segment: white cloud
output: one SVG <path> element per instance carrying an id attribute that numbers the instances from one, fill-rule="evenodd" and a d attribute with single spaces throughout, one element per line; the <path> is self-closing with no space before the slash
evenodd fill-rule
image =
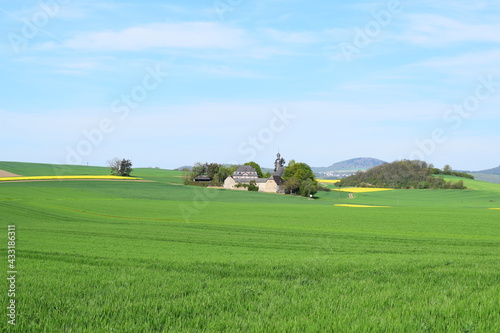
<path id="1" fill-rule="evenodd" d="M 212 75 L 222 77 L 228 77 L 251 78 L 258 78 L 262 79 L 268 76 L 260 74 L 247 70 L 240 70 L 231 68 L 227 66 L 200 66 L 198 67 L 192 67 L 195 71 L 199 73 Z"/>
<path id="2" fill-rule="evenodd" d="M 283 43 L 303 43 L 307 44 L 316 42 L 317 41 L 313 34 L 306 32 L 285 32 L 274 29 L 265 29 L 264 32 L 267 36 L 278 42 Z"/>
<path id="3" fill-rule="evenodd" d="M 500 31 L 500 23 L 485 23 L 477 24 L 465 23 L 445 16 L 430 14 L 417 14 L 408 16 L 409 23 L 407 29 L 403 34 L 396 36 L 397 40 L 419 45 L 424 46 L 445 46 L 452 43 L 471 42 L 500 42 L 500 34 L 497 33 Z"/>
<path id="4" fill-rule="evenodd" d="M 73 38 L 64 42 L 64 46 L 74 49 L 85 50 L 105 50 L 128 51 L 136 51 L 154 48 L 170 48 L 193 49 L 213 48 L 232 49 L 240 47 L 247 43 L 243 31 L 216 23 L 202 22 L 187 22 L 183 23 L 157 23 L 140 26 L 131 27 L 120 31 L 105 31 L 84 33 L 80 34 Z M 40 46 L 41 49 L 53 48 L 54 44 L 47 43 Z"/>
<path id="5" fill-rule="evenodd" d="M 500 64 L 500 50 L 487 50 L 489 51 L 475 52 L 470 52 L 456 56 L 440 57 L 431 58 L 416 65 L 438 69 L 447 68 L 452 68 L 456 71 L 456 68 L 473 67 L 477 73 L 478 67 L 480 68 L 484 66 L 489 67 L 490 70 L 496 67 L 499 62 Z"/>

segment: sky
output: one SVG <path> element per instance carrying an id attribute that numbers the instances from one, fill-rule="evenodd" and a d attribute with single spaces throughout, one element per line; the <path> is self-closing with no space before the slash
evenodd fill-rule
<path id="1" fill-rule="evenodd" d="M 420 159 L 441 168 L 447 163 L 457 170 L 484 170 L 500 165 L 500 2 L 495 0 L 459 1 L 455 0 L 311 1 L 290 0 L 112 1 L 43 0 L 18 2 L 2 0 L 0 4 L 0 63 L 1 76 L 0 129 L 0 160 L 11 161 L 105 166 L 114 157 L 131 159 L 134 167 L 157 167 L 170 169 L 201 162 L 238 164 L 253 161 L 272 168 L 278 150 L 287 162 L 290 158 L 318 168 L 355 157 L 373 157 L 389 162 L 402 159 Z"/>

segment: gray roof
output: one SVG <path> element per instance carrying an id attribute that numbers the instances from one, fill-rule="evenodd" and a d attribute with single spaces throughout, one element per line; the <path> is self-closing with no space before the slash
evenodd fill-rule
<path id="1" fill-rule="evenodd" d="M 200 175 L 194 178 L 195 181 L 198 181 L 196 180 L 201 181 L 209 181 L 213 179 L 211 178 L 207 175 Z"/>
<path id="2" fill-rule="evenodd" d="M 239 166 L 237 170 L 233 173 L 233 177 L 236 178 L 256 179 L 258 178 L 258 175 L 254 168 L 250 166 L 246 165 L 241 165 L 243 166 Z"/>
<path id="3" fill-rule="evenodd" d="M 252 180 L 253 180 L 257 183 L 265 183 L 269 180 L 273 180 L 275 181 L 277 185 L 282 185 L 286 182 L 279 176 L 273 176 L 270 178 L 256 178 L 252 179 L 233 176 L 231 177 L 238 183 L 248 183 Z"/>
<path id="4" fill-rule="evenodd" d="M 252 166 L 248 165 L 243 165 L 239 166 L 235 172 L 247 172 L 245 173 L 252 172 L 256 172 L 254 168 Z"/>
<path id="5" fill-rule="evenodd" d="M 253 180 L 254 181 L 257 183 L 264 183 L 269 179 L 267 178 L 254 178 L 242 177 L 232 176 L 233 179 L 238 183 L 248 183 Z"/>
<path id="6" fill-rule="evenodd" d="M 275 181 L 277 185 L 283 185 L 285 184 L 285 180 L 280 176 L 274 175 L 272 177 L 274 181 Z"/>

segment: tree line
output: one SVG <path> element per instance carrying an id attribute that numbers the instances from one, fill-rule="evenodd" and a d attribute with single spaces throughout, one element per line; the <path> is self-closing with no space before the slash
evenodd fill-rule
<path id="1" fill-rule="evenodd" d="M 336 184 L 336 186 L 343 187 L 373 187 L 403 189 L 465 189 L 463 179 L 456 182 L 446 181 L 442 178 L 433 175 L 460 175 L 463 173 L 452 172 L 451 167 L 447 166 L 444 170 L 439 170 L 432 165 L 428 165 L 426 162 L 417 160 L 402 160 L 377 166 L 363 172 L 359 171 L 353 175 L 345 178 Z"/>
<path id="2" fill-rule="evenodd" d="M 438 168 L 432 168 L 432 173 L 435 175 L 449 175 L 454 176 L 471 179 L 474 179 L 474 176 L 470 174 L 465 172 L 453 171 L 452 167 L 448 164 L 444 166 L 443 170 L 442 170 Z"/>

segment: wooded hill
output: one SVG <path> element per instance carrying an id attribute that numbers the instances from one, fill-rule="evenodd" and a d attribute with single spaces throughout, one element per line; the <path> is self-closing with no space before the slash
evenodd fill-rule
<path id="1" fill-rule="evenodd" d="M 437 169 L 423 161 L 413 160 L 402 160 L 380 165 L 363 172 L 361 171 L 340 181 L 336 185 L 340 187 L 352 186 L 359 187 L 373 187 L 403 189 L 466 189 L 462 180 L 454 183 L 450 181 L 446 181 L 437 175 L 442 174 L 447 174 L 447 170 L 443 171 Z"/>

